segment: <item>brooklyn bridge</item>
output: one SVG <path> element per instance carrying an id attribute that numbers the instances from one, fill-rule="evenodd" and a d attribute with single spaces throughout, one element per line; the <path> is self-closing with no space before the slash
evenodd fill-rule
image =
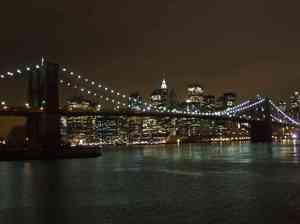
<path id="1" fill-rule="evenodd" d="M 0 112 L 0 116 L 17 116 L 26 118 L 26 134 L 28 141 L 29 148 L 33 148 L 42 147 L 50 150 L 57 148 L 61 145 L 61 136 L 60 125 L 61 117 L 95 116 L 113 117 L 150 117 L 161 118 L 165 117 L 172 118 L 196 118 L 195 123 L 197 120 L 218 121 L 228 121 L 242 123 L 248 123 L 250 127 L 250 138 L 252 142 L 272 142 L 272 129 L 275 127 L 300 127 L 300 123 L 281 110 L 269 97 L 257 97 L 253 99 L 247 100 L 233 107 L 223 110 L 211 112 L 189 111 L 184 109 L 168 108 L 161 108 L 142 100 L 132 99 L 129 95 L 115 89 L 106 86 L 99 80 L 91 80 L 55 63 L 52 63 L 43 59 L 42 63 L 38 65 L 25 67 L 24 69 L 16 69 L 15 72 L 8 72 L 0 76 L 1 80 L 13 79 L 20 77 L 25 77 L 27 81 L 27 86 L 28 98 L 25 107 L 17 107 L 2 105 Z M 60 107 L 59 96 L 59 92 L 60 86 L 67 88 L 77 89 L 78 93 L 104 101 L 108 106 L 109 104 L 119 110 L 106 109 L 93 111 L 86 110 L 78 111 L 71 111 Z M 133 110 L 128 102 L 131 100 L 137 101 L 142 106 L 137 110 Z M 100 94 L 105 91 L 106 96 Z"/>

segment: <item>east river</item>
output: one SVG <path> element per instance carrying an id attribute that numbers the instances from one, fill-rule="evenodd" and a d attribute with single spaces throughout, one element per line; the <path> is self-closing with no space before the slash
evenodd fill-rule
<path id="1" fill-rule="evenodd" d="M 19 223 L 41 224 L 70 223 L 124 223 L 128 224 L 139 223 L 143 224 L 150 223 L 217 223 L 300 223 L 300 145 L 290 143 L 269 146 L 261 144 L 188 145 L 144 146 L 137 146 L 132 149 L 113 151 L 104 149 L 103 157 L 88 159 L 80 159 L 55 161 L 13 162 L 0 162 L 0 224 Z"/>

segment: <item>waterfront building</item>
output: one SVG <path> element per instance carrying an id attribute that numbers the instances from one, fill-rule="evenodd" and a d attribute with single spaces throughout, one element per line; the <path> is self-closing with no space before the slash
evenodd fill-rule
<path id="1" fill-rule="evenodd" d="M 148 143 L 153 144 L 161 143 L 165 143 L 170 131 L 171 122 L 170 118 L 167 117 L 163 118 L 145 117 L 142 122 L 142 133 L 141 142 L 148 144 Z"/>
<path id="2" fill-rule="evenodd" d="M 96 126 L 95 130 L 97 138 L 98 139 L 100 140 L 101 144 L 127 144 L 128 142 L 129 133 L 128 118 L 123 116 L 97 116 L 96 119 Z"/>
<path id="3" fill-rule="evenodd" d="M 130 117 L 127 119 L 128 125 L 128 143 L 133 144 L 141 144 L 142 140 L 143 132 L 143 120 L 146 118 L 140 117 Z"/>
<path id="4" fill-rule="evenodd" d="M 61 117 L 61 133 L 63 141 L 72 145 L 86 145 L 95 144 L 99 143 L 99 139 L 97 138 L 96 131 L 96 116 L 78 116 L 74 117 Z M 67 100 L 66 110 L 72 111 L 95 110 L 96 108 L 94 103 L 90 101 L 80 97 L 75 97 Z"/>

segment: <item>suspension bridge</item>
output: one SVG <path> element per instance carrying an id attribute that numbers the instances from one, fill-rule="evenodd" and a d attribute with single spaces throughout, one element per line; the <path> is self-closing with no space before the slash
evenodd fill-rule
<path id="1" fill-rule="evenodd" d="M 211 112 L 191 111 L 183 109 L 158 107 L 142 100 L 134 99 L 118 90 L 107 86 L 98 80 L 92 80 L 67 68 L 54 63 L 43 60 L 41 64 L 17 69 L 13 72 L 8 72 L 0 74 L 0 80 L 11 79 L 25 76 L 28 84 L 28 101 L 23 107 L 16 107 L 2 103 L 0 110 L 0 116 L 19 116 L 27 118 L 26 127 L 30 148 L 44 147 L 50 149 L 57 148 L 61 145 L 60 136 L 60 116 L 94 116 L 98 115 L 105 116 L 129 116 L 148 117 L 195 118 L 207 120 L 217 120 L 239 122 L 246 122 L 250 124 L 250 137 L 253 142 L 272 142 L 272 126 L 283 126 L 300 127 L 300 123 L 281 110 L 269 97 L 257 97 L 254 99 L 245 101 L 238 105 L 225 110 Z M 88 97 L 92 97 L 107 104 L 111 105 L 113 109 L 89 111 L 72 111 L 61 108 L 59 104 L 59 90 L 60 86 L 77 90 L 80 94 L 84 94 Z M 133 110 L 128 102 L 134 101 L 142 105 L 137 109 Z"/>

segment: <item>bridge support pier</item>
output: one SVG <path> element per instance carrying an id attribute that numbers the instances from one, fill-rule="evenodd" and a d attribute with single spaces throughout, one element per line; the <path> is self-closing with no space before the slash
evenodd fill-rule
<path id="1" fill-rule="evenodd" d="M 28 102 L 31 107 L 37 110 L 41 107 L 41 98 L 40 100 L 41 92 L 41 85 L 40 87 L 41 78 L 40 71 L 33 70 L 29 72 L 28 83 Z M 41 121 L 40 114 L 30 114 L 27 118 L 26 125 L 26 129 L 28 140 L 28 145 L 31 150 L 40 148 L 41 147 L 40 128 Z"/>
<path id="2" fill-rule="evenodd" d="M 60 145 L 60 123 L 59 106 L 58 83 L 58 73 L 59 65 L 47 62 L 44 62 L 41 68 L 37 71 L 32 71 L 30 75 L 28 87 L 29 103 L 32 108 L 38 110 L 42 109 L 45 112 L 42 114 L 34 114 L 29 116 L 27 122 L 27 135 L 29 139 L 29 149 L 42 149 L 53 150 L 57 149 Z"/>
<path id="3" fill-rule="evenodd" d="M 272 122 L 271 118 L 270 107 L 269 98 L 266 98 L 264 102 L 262 110 L 263 114 L 263 120 L 255 121 L 250 122 L 251 126 L 250 132 L 251 142 L 257 143 L 255 142 L 268 143 L 272 143 Z"/>
<path id="4" fill-rule="evenodd" d="M 251 127 L 250 132 L 251 142 L 255 143 L 259 142 L 264 143 L 272 143 L 272 127 L 271 122 L 261 121 L 262 122 L 257 121 L 251 123 Z"/>

